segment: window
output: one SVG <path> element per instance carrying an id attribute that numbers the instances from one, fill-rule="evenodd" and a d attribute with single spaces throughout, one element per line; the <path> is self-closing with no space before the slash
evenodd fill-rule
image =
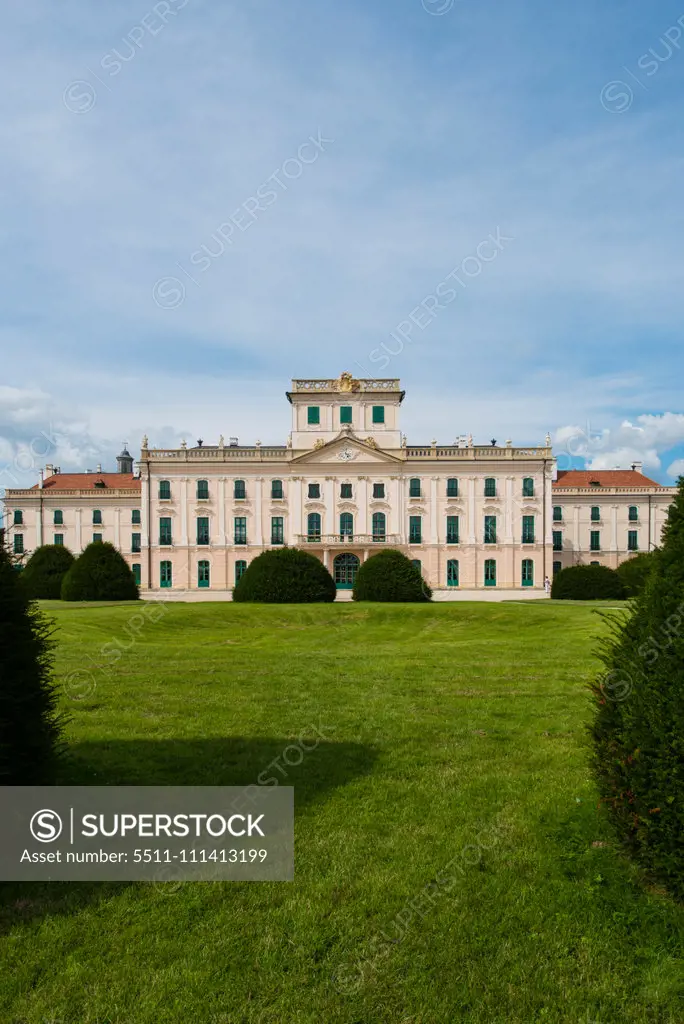
<path id="1" fill-rule="evenodd" d="M 308 484 L 308 495 L 309 499 L 320 499 L 320 484 Z"/>
<path id="2" fill-rule="evenodd" d="M 409 519 L 409 544 L 420 544 L 422 541 L 422 516 L 411 516 Z"/>
<path id="3" fill-rule="evenodd" d="M 422 576 L 422 564 L 421 560 L 417 559 L 413 559 L 415 560 L 411 560 L 411 563 L 418 571 Z"/>
<path id="4" fill-rule="evenodd" d="M 372 514 L 372 539 L 376 542 L 384 542 L 386 538 L 386 515 L 380 511 Z"/>
<path id="5" fill-rule="evenodd" d="M 238 560 L 235 564 L 235 583 L 237 584 L 244 574 L 247 568 L 247 562 L 243 560 Z"/>
<path id="6" fill-rule="evenodd" d="M 590 565 L 595 566 L 597 566 L 601 564 L 599 561 L 592 561 L 591 560 Z"/>
<path id="7" fill-rule="evenodd" d="M 271 517 L 271 544 L 278 545 L 284 543 L 284 521 L 283 517 Z"/>
<path id="8" fill-rule="evenodd" d="M 353 517 L 351 513 L 345 512 L 340 515 L 340 537 L 341 541 L 345 537 L 353 537 Z"/>
<path id="9" fill-rule="evenodd" d="M 534 479 L 530 477 L 523 478 L 522 495 L 524 497 L 534 497 Z"/>
<path id="10" fill-rule="evenodd" d="M 639 517 L 638 514 L 638 506 L 629 506 L 629 515 L 628 517 L 630 522 L 638 522 Z"/>
<path id="11" fill-rule="evenodd" d="M 484 482 L 484 497 L 496 497 L 496 482 L 495 478 L 486 478 Z"/>
<path id="12" fill-rule="evenodd" d="M 53 544 L 57 546 L 64 546 L 64 534 L 54 534 L 53 539 Z"/>
<path id="13" fill-rule="evenodd" d="M 420 479 L 416 478 L 411 478 L 409 484 L 409 497 L 421 497 L 421 484 Z"/>
<path id="14" fill-rule="evenodd" d="M 532 515 L 522 516 L 522 543 L 534 543 L 535 539 L 535 517 Z"/>
<path id="15" fill-rule="evenodd" d="M 496 561 L 493 559 L 487 559 L 484 563 L 484 586 L 496 586 Z"/>
<path id="16" fill-rule="evenodd" d="M 197 486 L 196 495 L 197 499 L 209 499 L 209 486 L 207 480 L 197 480 Z"/>
<path id="17" fill-rule="evenodd" d="M 553 561 L 553 565 L 552 569 L 554 577 L 558 572 L 560 572 L 562 568 L 562 562 L 558 561 Z"/>
<path id="18" fill-rule="evenodd" d="M 94 525 L 102 525 L 102 514 L 101 510 L 93 509 L 92 521 Z"/>
<path id="19" fill-rule="evenodd" d="M 459 564 L 458 560 L 452 559 L 447 561 L 447 586 L 459 586 Z"/>
<path id="20" fill-rule="evenodd" d="M 601 517 L 600 514 L 600 508 L 597 506 L 593 506 L 591 509 L 591 522 L 599 522 Z"/>
<path id="21" fill-rule="evenodd" d="M 385 410 L 384 406 L 372 406 L 372 420 L 373 424 L 385 424 Z"/>
<path id="22" fill-rule="evenodd" d="M 168 588 L 172 586 L 172 565 L 171 561 L 160 561 L 160 588 Z"/>
<path id="23" fill-rule="evenodd" d="M 234 480 L 234 499 L 246 499 L 246 489 L 244 480 Z"/>
<path id="24" fill-rule="evenodd" d="M 638 551 L 638 531 L 634 530 L 630 530 L 628 533 L 628 551 Z"/>
<path id="25" fill-rule="evenodd" d="M 198 588 L 208 588 L 210 585 L 210 564 L 208 560 L 200 560 L 198 563 Z"/>
<path id="26" fill-rule="evenodd" d="M 159 492 L 158 496 L 160 500 L 167 500 L 171 498 L 171 494 L 170 483 L 168 480 L 159 480 Z"/>
<path id="27" fill-rule="evenodd" d="M 352 406 L 340 406 L 340 424 L 352 424 Z"/>
<path id="28" fill-rule="evenodd" d="M 316 425 L 320 424 L 320 408 L 315 406 L 309 406 L 307 410 L 307 421 L 309 425 Z"/>
<path id="29" fill-rule="evenodd" d="M 102 534 L 100 533 L 93 533 L 92 538 L 92 542 L 95 543 L 101 543 L 102 541 Z"/>
<path id="30" fill-rule="evenodd" d="M 196 521 L 196 525 L 197 545 L 208 545 L 210 542 L 209 519 L 208 517 L 198 517 Z"/>
<path id="31" fill-rule="evenodd" d="M 522 559 L 521 581 L 523 587 L 529 586 L 533 586 L 534 577 L 533 560 L 531 559 Z"/>
<path id="32" fill-rule="evenodd" d="M 446 521 L 446 544 L 459 544 L 459 516 L 447 516 Z"/>
<path id="33" fill-rule="evenodd" d="M 310 541 L 320 541 L 321 537 L 321 517 L 319 513 L 310 513 L 307 518 L 307 539 Z"/>
<path id="34" fill-rule="evenodd" d="M 137 586 L 141 586 L 141 567 L 140 563 L 134 563 L 131 567 L 135 582 Z"/>
<path id="35" fill-rule="evenodd" d="M 553 506 L 553 522 L 563 522 L 563 514 L 561 506 Z"/>
<path id="36" fill-rule="evenodd" d="M 15 534 L 13 540 L 13 550 L 15 554 L 24 554 L 24 539 L 22 534 Z"/>
<path id="37" fill-rule="evenodd" d="M 554 551 L 559 551 L 563 550 L 563 535 L 562 531 L 558 531 L 554 530 L 552 534 L 553 548 Z"/>
<path id="38" fill-rule="evenodd" d="M 283 484 L 281 480 L 271 480 L 271 499 L 282 499 L 284 495 L 283 492 Z"/>
<path id="39" fill-rule="evenodd" d="M 450 478 L 447 481 L 446 497 L 458 497 L 458 480 L 454 478 Z"/>
<path id="40" fill-rule="evenodd" d="M 132 515 L 131 521 L 132 525 L 141 525 L 141 514 L 140 510 L 132 510 L 131 517 Z"/>
<path id="41" fill-rule="evenodd" d="M 23 510 L 14 510 L 13 519 L 13 525 L 23 525 Z"/>
<path id="42" fill-rule="evenodd" d="M 172 522 L 171 518 L 161 517 L 159 520 L 159 541 L 160 545 L 168 545 L 172 544 Z"/>
<path id="43" fill-rule="evenodd" d="M 353 495 L 352 487 L 352 483 L 342 483 L 340 487 L 340 497 L 343 499 L 351 499 Z"/>
<path id="44" fill-rule="evenodd" d="M 63 514 L 62 510 L 55 509 L 53 515 L 53 525 L 63 525 Z"/>
<path id="45" fill-rule="evenodd" d="M 484 519 L 484 543 L 491 544 L 496 543 L 496 516 L 492 515 L 487 515 Z"/>
<path id="46" fill-rule="evenodd" d="M 373 499 L 385 499 L 385 487 L 384 483 L 373 483 Z"/>
<path id="47" fill-rule="evenodd" d="M 247 544 L 247 522 L 246 517 L 234 517 L 234 542 L 236 545 L 241 544 Z"/>
<path id="48" fill-rule="evenodd" d="M 591 531 L 590 536 L 590 550 L 595 551 L 600 551 L 600 531 Z"/>
<path id="49" fill-rule="evenodd" d="M 141 550 L 141 533 L 133 533 L 131 540 L 131 551 L 134 553 L 139 553 Z"/>

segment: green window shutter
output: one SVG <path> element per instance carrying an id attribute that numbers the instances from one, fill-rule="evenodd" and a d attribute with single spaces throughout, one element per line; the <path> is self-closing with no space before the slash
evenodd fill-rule
<path id="1" fill-rule="evenodd" d="M 496 497 L 496 482 L 495 478 L 486 478 L 484 482 L 484 497 Z"/>
<path id="2" fill-rule="evenodd" d="M 209 522 L 209 517 L 197 517 L 197 545 L 207 545 L 210 543 Z"/>
<path id="3" fill-rule="evenodd" d="M 14 510 L 13 519 L 13 525 L 23 525 L 23 510 Z"/>
<path id="4" fill-rule="evenodd" d="M 163 588 L 167 588 L 172 586 L 172 565 L 171 561 L 160 561 L 160 586 Z"/>
<path id="5" fill-rule="evenodd" d="M 447 561 L 447 586 L 459 586 L 459 562 L 455 559 L 451 559 Z"/>
<path id="6" fill-rule="evenodd" d="M 415 560 L 411 560 L 411 564 L 418 570 L 418 572 L 422 574 L 422 564 L 421 560 L 417 559 L 413 559 Z"/>
<path id="7" fill-rule="evenodd" d="M 246 496 L 246 486 L 244 480 L 234 480 L 234 499 L 244 499 Z"/>
<path id="8" fill-rule="evenodd" d="M 638 531 L 634 530 L 630 530 L 628 533 L 628 551 L 638 551 Z"/>
<path id="9" fill-rule="evenodd" d="M 210 564 L 208 560 L 200 560 L 198 563 L 198 588 L 208 588 L 210 585 Z"/>
<path id="10" fill-rule="evenodd" d="M 372 420 L 373 424 L 384 424 L 385 420 L 385 410 L 384 406 L 372 406 Z"/>
<path id="11" fill-rule="evenodd" d="M 345 512 L 340 515 L 340 539 L 347 537 L 353 537 L 353 517 L 351 513 Z"/>
<path id="12" fill-rule="evenodd" d="M 247 544 L 247 522 L 246 517 L 234 517 L 234 543 L 237 545 Z"/>
<path id="13" fill-rule="evenodd" d="M 340 424 L 352 424 L 352 406 L 340 406 Z"/>
<path id="14" fill-rule="evenodd" d="M 134 553 L 141 551 L 141 533 L 132 533 L 131 546 L 131 551 Z"/>
<path id="15" fill-rule="evenodd" d="M 409 544 L 418 544 L 422 543 L 422 516 L 411 516 L 409 519 Z"/>
<path id="16" fill-rule="evenodd" d="M 372 539 L 376 542 L 383 542 L 386 538 L 386 517 L 384 513 L 380 512 L 375 512 L 372 517 Z"/>
<path id="17" fill-rule="evenodd" d="M 271 499 L 283 499 L 283 484 L 281 480 L 271 480 Z"/>
<path id="18" fill-rule="evenodd" d="M 638 522 L 638 506 L 629 506 L 629 522 Z"/>
<path id="19" fill-rule="evenodd" d="M 599 522 L 601 517 L 600 514 L 600 507 L 594 505 L 591 509 L 591 522 Z"/>
<path id="20" fill-rule="evenodd" d="M 484 586 L 496 586 L 496 561 L 493 559 L 487 559 L 484 563 Z"/>
<path id="21" fill-rule="evenodd" d="M 197 491 L 196 493 L 197 499 L 204 500 L 209 498 L 209 486 L 207 480 L 197 480 Z"/>
<path id="22" fill-rule="evenodd" d="M 421 497 L 421 482 L 419 478 L 411 478 L 409 484 L 409 497 Z"/>
<path id="23" fill-rule="evenodd" d="M 553 550 L 558 551 L 563 550 L 563 536 L 562 531 L 556 531 L 554 530 L 552 534 L 553 544 Z"/>
<path id="24" fill-rule="evenodd" d="M 271 544 L 275 545 L 284 543 L 284 521 L 283 517 L 271 517 Z"/>
<path id="25" fill-rule="evenodd" d="M 170 517 L 161 517 L 159 520 L 159 541 L 160 545 L 170 545 L 172 542 L 172 521 Z"/>
<path id="26" fill-rule="evenodd" d="M 134 563 L 131 567 L 135 582 L 137 586 L 141 586 L 141 567 L 140 563 Z"/>
<path id="27" fill-rule="evenodd" d="M 100 533 L 93 533 L 92 538 L 92 542 L 95 543 L 101 543 L 102 541 L 102 534 Z"/>
<path id="28" fill-rule="evenodd" d="M 101 510 L 97 510 L 93 510 L 93 516 L 92 521 L 94 525 L 102 525 L 102 514 Z"/>
<path id="29" fill-rule="evenodd" d="M 53 517 L 53 521 L 54 525 L 63 525 L 63 512 L 60 510 L 54 510 Z"/>
<path id="30" fill-rule="evenodd" d="M 171 498 L 171 493 L 170 482 L 167 480 L 160 480 L 159 483 L 159 499 L 166 500 Z"/>
<path id="31" fill-rule="evenodd" d="M 484 519 L 484 543 L 489 544 L 496 543 L 497 539 L 496 526 L 496 516 L 492 515 L 486 515 Z"/>
<path id="32" fill-rule="evenodd" d="M 523 488 L 522 493 L 523 497 L 534 497 L 534 479 L 526 476 L 523 480 Z"/>
<path id="33" fill-rule="evenodd" d="M 385 499 L 385 483 L 373 483 L 373 499 Z"/>
<path id="34" fill-rule="evenodd" d="M 553 522 L 562 522 L 563 520 L 562 506 L 553 506 Z"/>
<path id="35" fill-rule="evenodd" d="M 340 487 L 340 497 L 343 499 L 351 499 L 353 495 L 351 483 L 342 483 Z"/>
<path id="36" fill-rule="evenodd" d="M 590 536 L 590 550 L 595 551 L 600 551 L 600 531 L 591 531 Z"/>
<path id="37" fill-rule="evenodd" d="M 316 406 L 309 406 L 307 410 L 307 421 L 309 425 L 318 425 L 320 422 L 320 408 Z"/>
<path id="38" fill-rule="evenodd" d="M 562 567 L 562 561 L 553 561 L 552 571 L 554 576 L 561 571 Z"/>
<path id="39" fill-rule="evenodd" d="M 22 534 L 15 534 L 13 540 L 13 550 L 15 554 L 24 554 L 24 538 Z"/>
<path id="40" fill-rule="evenodd" d="M 131 514 L 132 516 L 131 521 L 132 525 L 141 525 L 141 514 L 140 510 L 133 509 Z"/>
<path id="41" fill-rule="evenodd" d="M 53 541 L 54 545 L 59 546 L 63 546 L 64 542 L 64 534 L 54 534 Z"/>
<path id="42" fill-rule="evenodd" d="M 308 484 L 308 497 L 311 499 L 320 499 L 320 484 Z"/>
<path id="43" fill-rule="evenodd" d="M 522 562 L 521 579 L 523 587 L 528 586 L 533 586 L 534 580 L 534 564 L 532 559 L 524 559 Z"/>
<path id="44" fill-rule="evenodd" d="M 307 517 L 307 539 L 310 541 L 320 541 L 321 535 L 321 517 L 319 513 L 310 513 Z"/>
<path id="45" fill-rule="evenodd" d="M 241 579 L 245 572 L 247 568 L 247 562 L 244 560 L 238 560 L 235 564 L 235 582 L 237 583 Z"/>
<path id="46" fill-rule="evenodd" d="M 447 516 L 446 523 L 446 544 L 459 544 L 459 516 Z"/>
<path id="47" fill-rule="evenodd" d="M 532 515 L 522 516 L 522 543 L 534 543 L 535 539 L 535 517 Z"/>
<path id="48" fill-rule="evenodd" d="M 458 497 L 458 479 L 454 478 L 447 479 L 447 487 L 446 496 L 450 498 Z"/>

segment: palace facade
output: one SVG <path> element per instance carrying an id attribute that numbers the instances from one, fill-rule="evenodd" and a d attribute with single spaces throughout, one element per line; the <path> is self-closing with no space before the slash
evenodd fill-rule
<path id="1" fill-rule="evenodd" d="M 400 416 L 404 394 L 397 379 L 355 379 L 347 372 L 336 379 L 294 380 L 287 397 L 291 405 L 292 430 L 285 446 L 240 445 L 236 438 L 174 449 L 154 449 L 144 437 L 137 472 L 126 448 L 118 457 L 118 473 L 63 474 L 50 465 L 38 486 L 5 491 L 5 539 L 18 558 L 26 558 L 40 543 L 64 544 L 77 554 L 92 540 L 110 540 L 126 556 L 144 593 L 210 591 L 227 596 L 251 560 L 263 550 L 283 545 L 304 547 L 320 558 L 332 573 L 342 596 L 351 589 L 359 565 L 383 546 L 398 548 L 416 563 L 438 598 L 448 599 L 466 591 L 543 593 L 544 579 L 562 567 L 586 560 L 614 566 L 634 553 L 657 546 L 675 488 L 662 487 L 641 474 L 638 464 L 628 471 L 556 472 L 550 436 L 540 446 L 478 445 L 464 435 L 449 445 L 410 446 L 401 431 Z"/>

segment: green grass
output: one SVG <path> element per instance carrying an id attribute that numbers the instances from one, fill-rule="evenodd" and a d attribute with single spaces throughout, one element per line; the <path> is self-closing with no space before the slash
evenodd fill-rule
<path id="1" fill-rule="evenodd" d="M 597 669 L 592 650 L 604 624 L 589 605 L 533 604 L 340 605 L 259 608 L 227 604 L 167 605 L 159 621 L 138 625 L 136 606 L 47 606 L 59 624 L 58 672 L 66 685 L 73 759 L 63 780 L 83 784 L 251 784 L 296 736 L 327 736 L 282 782 L 296 787 L 296 875 L 294 883 L 91 884 L 3 885 L 0 912 L 0 1024 L 280 1024 L 523 1024 L 547 1022 L 682 1024 L 684 909 L 647 884 L 613 846 L 587 767 L 588 680 Z"/>

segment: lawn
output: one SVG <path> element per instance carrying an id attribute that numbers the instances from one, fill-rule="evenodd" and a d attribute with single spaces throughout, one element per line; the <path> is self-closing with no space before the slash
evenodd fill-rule
<path id="1" fill-rule="evenodd" d="M 277 758 L 281 782 L 296 787 L 296 875 L 294 883 L 91 884 L 3 885 L 0 909 L 0 1024 L 291 1024 L 528 1024 L 535 1022 L 682 1024 L 684 909 L 645 882 L 613 846 L 587 767 L 588 681 L 598 668 L 592 651 L 604 625 L 591 606 L 536 603 L 402 606 L 255 607 L 226 604 L 170 604 L 140 623 L 137 607 L 47 605 L 58 624 L 57 668 L 64 685 L 72 760 L 62 780 L 80 784 L 244 784 L 256 782 Z M 298 765 L 284 766 L 283 751 L 302 737 L 311 748 Z"/>

